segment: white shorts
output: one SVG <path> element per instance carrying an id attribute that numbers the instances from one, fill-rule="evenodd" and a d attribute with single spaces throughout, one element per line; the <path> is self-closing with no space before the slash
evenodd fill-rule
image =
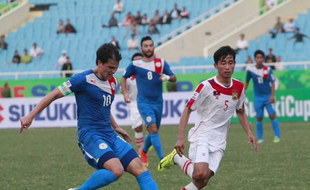
<path id="1" fill-rule="evenodd" d="M 224 154 L 222 149 L 214 149 L 213 147 L 211 151 L 209 145 L 205 142 L 197 141 L 190 144 L 189 153 L 189 157 L 194 165 L 196 163 L 201 163 L 201 162 L 210 164 L 209 165 L 209 169 L 214 172 L 215 175 L 217 171 L 222 158 Z"/>
<path id="2" fill-rule="evenodd" d="M 129 111 L 131 123 L 132 129 L 134 129 L 140 126 L 141 124 L 142 126 L 142 118 L 137 107 L 137 102 L 135 101 L 131 101 L 131 103 L 129 105 Z"/>

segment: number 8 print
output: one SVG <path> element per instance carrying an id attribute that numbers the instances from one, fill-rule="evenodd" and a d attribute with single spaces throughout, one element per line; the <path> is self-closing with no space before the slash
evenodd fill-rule
<path id="1" fill-rule="evenodd" d="M 150 80 L 154 79 L 153 78 L 152 73 L 150 70 L 147 74 L 147 78 Z"/>

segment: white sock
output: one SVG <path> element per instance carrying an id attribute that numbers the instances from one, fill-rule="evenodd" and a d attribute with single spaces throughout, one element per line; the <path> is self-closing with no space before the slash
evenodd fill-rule
<path id="1" fill-rule="evenodd" d="M 137 146 L 140 150 L 143 146 L 144 142 L 143 132 L 137 133 L 139 132 L 135 132 L 135 141 L 137 145 Z"/>
<path id="2" fill-rule="evenodd" d="M 193 170 L 194 169 L 193 166 L 192 162 L 187 158 L 183 155 L 181 158 L 177 153 L 174 157 L 174 162 L 178 164 L 181 168 L 183 172 L 191 178 L 192 178 Z"/>
<path id="3" fill-rule="evenodd" d="M 192 181 L 191 183 L 187 185 L 187 186 L 182 189 L 183 190 L 198 190 L 198 189 L 193 183 Z"/>

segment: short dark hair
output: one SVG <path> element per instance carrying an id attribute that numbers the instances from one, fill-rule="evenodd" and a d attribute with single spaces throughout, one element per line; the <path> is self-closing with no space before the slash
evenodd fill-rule
<path id="1" fill-rule="evenodd" d="M 264 52 L 260 50 L 256 50 L 254 54 L 254 57 L 255 59 L 256 55 L 261 54 L 264 58 L 265 56 Z"/>
<path id="2" fill-rule="evenodd" d="M 234 49 L 233 49 L 229 46 L 223 46 L 220 48 L 214 53 L 213 58 L 214 58 L 214 62 L 217 64 L 220 60 L 225 58 L 229 55 L 233 56 L 234 61 L 235 61 L 236 53 Z"/>
<path id="3" fill-rule="evenodd" d="M 142 53 L 138 52 L 134 54 L 133 55 L 131 59 L 131 61 L 133 61 L 135 57 L 139 56 L 143 57 Z"/>
<path id="4" fill-rule="evenodd" d="M 98 63 L 99 59 L 102 63 L 103 64 L 107 63 L 109 59 L 115 60 L 115 61 L 119 62 L 122 58 L 122 57 L 118 49 L 111 43 L 108 43 L 104 44 L 100 47 L 98 49 L 96 53 L 96 65 L 98 65 Z"/>
<path id="5" fill-rule="evenodd" d="M 146 36 L 142 38 L 141 41 L 141 48 L 143 43 L 143 42 L 149 40 L 153 41 L 151 37 L 150 36 Z"/>

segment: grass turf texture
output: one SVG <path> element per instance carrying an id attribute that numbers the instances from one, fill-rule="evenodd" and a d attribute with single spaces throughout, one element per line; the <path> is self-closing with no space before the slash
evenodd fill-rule
<path id="1" fill-rule="evenodd" d="M 310 188 L 309 173 L 310 164 L 309 139 L 309 123 L 280 123 L 281 131 L 281 142 L 277 144 L 273 144 L 273 134 L 270 123 L 265 123 L 264 128 L 265 142 L 260 145 L 259 153 L 255 153 L 253 145 L 247 145 L 247 137 L 241 126 L 237 124 L 232 125 L 228 135 L 228 145 L 216 176 L 211 179 L 206 189 L 219 189 L 224 190 L 241 189 L 262 190 L 260 189 L 275 190 L 293 189 L 300 190 Z M 63 190 L 73 187 L 79 187 L 94 171 L 85 161 L 77 145 L 76 128 L 31 129 L 25 134 L 19 134 L 18 130 L 0 130 L 0 190 L 31 190 L 36 189 L 41 190 Z M 162 173 L 157 172 L 157 166 L 158 160 L 155 150 L 149 153 L 149 168 L 152 174 L 153 178 L 157 183 L 160 190 L 178 190 L 190 182 L 190 178 L 183 173 L 177 165 Z M 170 153 L 175 145 L 178 131 L 177 126 L 162 126 L 160 130 L 160 136 L 163 146 L 164 155 Z M 128 174 L 124 174 L 118 181 L 102 189 L 111 190 L 135 190 L 139 189 L 138 185 L 134 177 Z M 126 127 L 132 138 L 134 137 L 133 132 L 130 127 Z M 188 144 L 186 144 L 185 152 L 187 156 Z M 134 142 L 131 144 L 136 147 Z M 254 130 L 254 123 L 252 127 Z"/>

